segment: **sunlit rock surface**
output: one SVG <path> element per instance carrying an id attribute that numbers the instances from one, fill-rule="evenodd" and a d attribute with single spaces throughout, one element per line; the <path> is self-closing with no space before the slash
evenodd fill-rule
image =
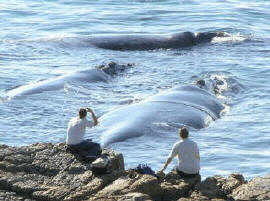
<path id="1" fill-rule="evenodd" d="M 232 174 L 227 177 L 215 176 L 207 178 L 202 181 L 200 177 L 189 179 L 182 179 L 173 171 L 165 175 L 159 177 L 137 173 L 134 169 L 124 170 L 124 160 L 122 154 L 107 149 L 102 152 L 109 159 L 108 170 L 106 174 L 96 175 L 91 170 L 91 162 L 83 160 L 77 156 L 67 152 L 64 144 L 38 143 L 29 146 L 17 147 L 12 147 L 4 145 L 0 145 L 0 200 L 11 201 L 33 201 L 38 200 L 47 201 L 75 201 L 86 200 L 90 201 L 105 200 L 113 201 L 117 200 L 124 201 L 167 201 L 171 200 L 186 201 L 210 201 L 225 201 L 230 200 L 245 201 L 252 200 L 257 201 L 270 200 L 270 176 L 261 177 L 257 177 L 247 182 L 241 174 Z M 96 163 L 105 164 L 103 160 L 97 160 Z"/>

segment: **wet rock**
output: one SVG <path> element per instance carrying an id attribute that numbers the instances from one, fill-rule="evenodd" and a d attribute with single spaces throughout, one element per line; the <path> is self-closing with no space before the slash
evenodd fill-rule
<path id="1" fill-rule="evenodd" d="M 234 200 L 239 201 L 263 201 L 270 200 L 270 175 L 267 175 L 263 177 L 257 177 L 252 179 L 252 180 L 245 184 L 241 185 L 237 188 L 233 190 L 231 196 Z"/>

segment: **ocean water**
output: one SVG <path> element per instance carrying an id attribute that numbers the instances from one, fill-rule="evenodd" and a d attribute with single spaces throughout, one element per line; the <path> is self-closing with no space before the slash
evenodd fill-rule
<path id="1" fill-rule="evenodd" d="M 233 172 L 239 172 L 248 178 L 269 174 L 270 142 L 270 36 L 270 2 L 263 0 L 228 0 L 224 1 L 166 0 L 121 0 L 117 1 L 107 0 L 96 1 L 78 0 L 63 0 L 53 1 L 49 0 L 29 1 L 14 0 L 0 3 L 0 127 L 0 144 L 19 146 L 40 142 L 64 142 L 66 135 L 66 130 L 69 119 L 77 114 L 78 107 L 90 106 L 99 116 L 128 104 L 141 101 L 154 94 L 178 85 L 192 84 L 198 78 L 210 79 L 218 78 L 224 80 L 226 86 L 220 99 L 227 107 L 227 111 L 217 120 L 210 123 L 208 127 L 198 130 L 190 129 L 191 138 L 197 142 L 200 148 L 201 160 L 201 173 L 204 178 L 213 175 L 227 175 Z M 172 34 L 184 31 L 200 32 L 209 31 L 224 31 L 231 35 L 226 40 L 216 39 L 210 43 L 182 49 L 167 49 L 151 51 L 116 51 L 94 48 L 85 42 L 86 38 L 98 35 L 145 34 Z M 155 171 L 162 167 L 172 146 L 178 140 L 177 127 L 169 126 L 163 121 L 158 125 L 154 125 L 152 133 L 110 145 L 114 149 L 124 154 L 126 167 L 134 167 L 141 163 L 148 163 Z M 54 79 L 71 72 L 94 68 L 98 65 L 105 64 L 111 61 L 122 64 L 133 63 L 133 67 L 106 82 L 67 82 L 62 89 L 14 98 L 7 97 L 10 90 L 43 80 Z M 100 136 L 88 129 L 86 135 L 100 142 Z M 168 171 L 177 164 L 176 158 L 166 171 Z"/>

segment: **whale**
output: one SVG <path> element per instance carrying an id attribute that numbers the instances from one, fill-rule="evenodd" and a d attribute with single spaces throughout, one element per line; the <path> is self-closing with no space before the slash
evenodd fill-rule
<path id="1" fill-rule="evenodd" d="M 74 81 L 93 82 L 107 82 L 114 76 L 122 72 L 132 65 L 133 64 L 118 64 L 114 62 L 109 62 L 107 65 L 103 64 L 104 65 L 100 65 L 95 68 L 78 71 L 73 72 L 50 79 L 34 82 L 24 85 L 15 88 L 8 91 L 7 90 L 6 97 L 9 99 L 11 99 L 19 97 L 24 97 L 28 95 L 32 95 L 41 93 L 47 91 L 53 91 L 63 89 L 66 83 Z"/>
<path id="2" fill-rule="evenodd" d="M 84 81 L 107 81 L 108 79 L 108 75 L 101 71 L 96 69 L 89 69 L 87 70 L 79 71 L 66 74 L 67 75 L 58 76 L 58 77 L 46 80 L 30 83 L 29 84 L 20 86 L 8 91 L 5 95 L 10 99 L 14 98 L 19 97 L 41 93 L 47 91 L 51 91 L 63 89 L 65 85 L 68 81 L 79 81 L 77 80 Z"/>
<path id="3" fill-rule="evenodd" d="M 150 133 L 154 133 L 151 129 L 152 125 L 159 123 L 166 123 L 178 125 L 183 125 L 197 129 L 200 129 L 208 126 L 210 122 L 214 121 L 219 118 L 225 107 L 213 94 L 195 85 L 187 85 L 185 86 L 180 86 L 161 92 L 146 99 L 138 103 L 127 105 L 107 113 L 99 118 L 99 126 L 93 128 L 97 134 L 99 134 L 102 146 L 105 147 L 113 143 L 124 141 L 129 138 L 138 137 Z"/>
<path id="4" fill-rule="evenodd" d="M 99 48 L 113 50 L 132 50 L 130 51 L 139 50 L 145 50 L 166 49 L 171 49 L 182 48 L 196 45 L 202 43 L 211 42 L 212 39 L 216 37 L 225 37 L 229 35 L 224 32 L 205 32 L 193 33 L 188 31 L 186 32 L 177 33 L 169 35 L 124 35 L 102 36 L 93 36 L 87 39 L 87 42 L 92 46 Z"/>

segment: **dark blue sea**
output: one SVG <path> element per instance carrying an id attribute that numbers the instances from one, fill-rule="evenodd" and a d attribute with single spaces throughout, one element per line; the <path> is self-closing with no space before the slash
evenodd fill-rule
<path id="1" fill-rule="evenodd" d="M 78 108 L 87 106 L 92 108 L 99 117 L 108 112 L 136 102 L 140 102 L 148 97 L 178 85 L 192 84 L 198 78 L 209 79 L 214 77 L 226 81 L 225 95 L 218 97 L 227 107 L 226 111 L 218 120 L 211 122 L 207 128 L 190 130 L 191 138 L 199 144 L 201 157 L 201 173 L 203 177 L 215 175 L 227 175 L 233 172 L 240 172 L 247 178 L 269 174 L 270 162 L 270 35 L 270 2 L 266 0 L 227 0 L 223 1 L 213 0 L 120 0 L 116 1 L 108 0 L 93 1 L 85 0 L 14 0 L 0 2 L 0 144 L 19 146 L 40 142 L 49 142 L 56 143 L 65 141 L 67 125 L 70 118 L 76 115 Z M 222 31 L 231 35 L 224 40 L 218 39 L 210 43 L 181 49 L 162 49 L 151 51 L 114 51 L 90 47 L 83 39 L 94 36 L 119 35 L 129 34 L 136 35 L 162 35 L 178 33 L 184 31 L 198 32 L 215 31 Z M 162 167 L 171 148 L 178 138 L 176 127 L 172 127 L 165 121 L 153 126 L 152 133 L 113 144 L 110 147 L 124 154 L 126 168 L 134 167 L 141 163 L 148 163 L 155 171 Z M 107 82 L 67 82 L 63 89 L 46 91 L 17 98 L 7 97 L 9 91 L 18 87 L 56 78 L 75 71 L 94 68 L 98 65 L 105 64 L 112 61 L 122 64 L 131 63 L 135 65 L 124 73 L 111 79 Z M 100 142 L 100 136 L 92 134 L 88 128 L 86 136 Z M 163 135 L 155 135 L 155 130 L 163 130 Z M 176 158 L 167 171 L 177 164 Z"/>

